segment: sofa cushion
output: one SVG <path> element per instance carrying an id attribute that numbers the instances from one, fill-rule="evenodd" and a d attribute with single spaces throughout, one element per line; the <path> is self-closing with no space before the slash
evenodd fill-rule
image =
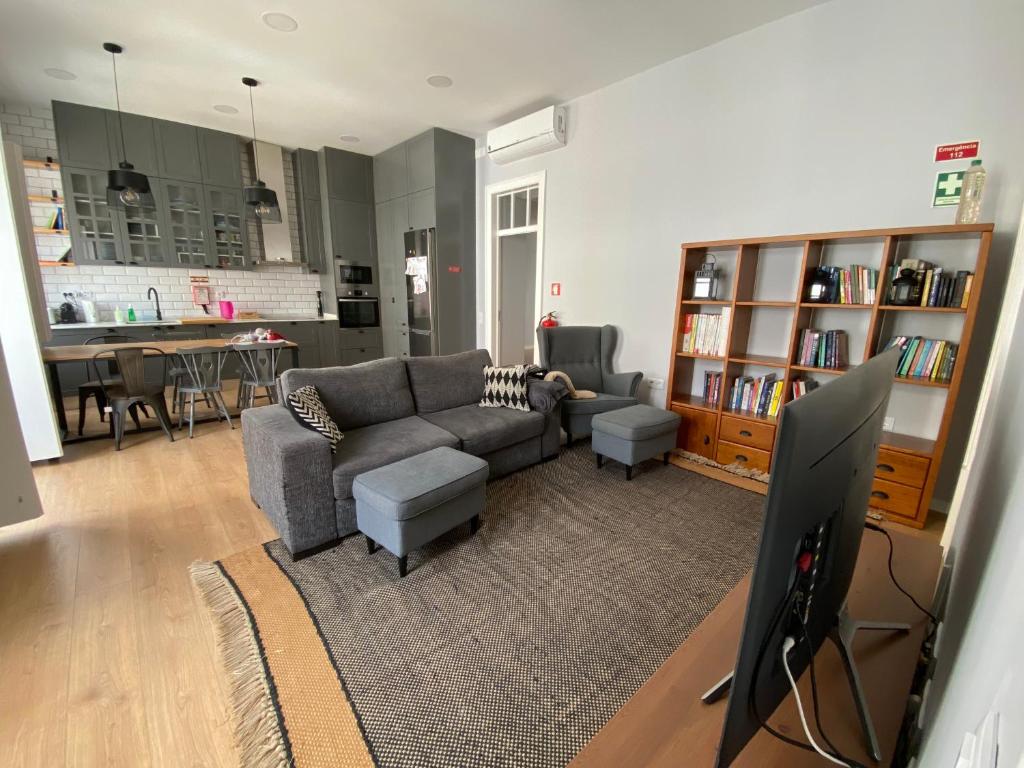
<path id="1" fill-rule="evenodd" d="M 545 418 L 539 412 L 514 410 L 506 408 L 482 408 L 476 403 L 439 412 L 422 414 L 421 418 L 458 437 L 463 451 L 479 456 L 540 436 L 544 432 Z"/>
<path id="2" fill-rule="evenodd" d="M 526 365 L 519 364 L 514 366 L 500 367 L 485 366 L 484 371 L 484 388 L 479 405 L 483 407 L 502 407 L 525 411 L 530 411 L 530 405 L 527 394 L 527 388 Z"/>
<path id="3" fill-rule="evenodd" d="M 456 436 L 416 416 L 384 422 L 346 431 L 344 441 L 339 444 L 334 460 L 333 479 L 335 499 L 346 499 L 352 497 L 352 488 L 355 477 L 362 473 L 438 447 L 459 448 L 459 440 Z"/>
<path id="4" fill-rule="evenodd" d="M 450 448 L 442 447 L 358 475 L 353 486 L 353 494 L 360 504 L 367 504 L 383 516 L 396 521 L 409 520 L 486 482 L 489 471 L 487 461 Z"/>
<path id="5" fill-rule="evenodd" d="M 415 411 L 420 414 L 431 413 L 479 402 L 484 390 L 484 367 L 492 364 L 488 350 L 481 349 L 446 356 L 409 358 L 405 362 L 411 389 L 415 402 Z"/>
<path id="6" fill-rule="evenodd" d="M 324 406 L 317 390 L 314 386 L 307 385 L 289 393 L 285 399 L 285 404 L 287 408 L 299 424 L 325 437 L 330 443 L 332 453 L 336 453 L 337 444 L 344 436 Z"/>
<path id="7" fill-rule="evenodd" d="M 637 404 L 637 399 L 632 397 L 626 397 L 597 393 L 597 397 L 590 399 L 578 399 L 566 398 L 561 400 L 563 411 L 573 415 L 582 414 L 595 414 L 626 407 Z"/>
<path id="8" fill-rule="evenodd" d="M 350 366 L 309 369 L 290 369 L 280 376 L 281 395 L 286 398 L 290 393 L 303 386 L 311 385 L 316 387 L 325 406 L 339 428 L 345 433 L 364 426 L 408 417 L 416 413 L 404 362 L 392 358 L 388 358 Z"/>

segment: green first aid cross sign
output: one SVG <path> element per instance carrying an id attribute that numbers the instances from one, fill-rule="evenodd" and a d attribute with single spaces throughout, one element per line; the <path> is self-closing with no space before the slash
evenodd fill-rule
<path id="1" fill-rule="evenodd" d="M 959 204 L 962 185 L 965 171 L 941 172 L 937 173 L 933 197 L 932 207 L 955 206 Z"/>

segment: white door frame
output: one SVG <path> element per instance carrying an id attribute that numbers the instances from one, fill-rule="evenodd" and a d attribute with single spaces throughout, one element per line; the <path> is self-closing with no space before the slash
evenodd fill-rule
<path id="1" fill-rule="evenodd" d="M 498 359 L 500 339 L 498 328 L 496 308 L 498 304 L 500 271 L 497 267 L 498 249 L 498 237 L 494 220 L 497 196 L 523 187 L 538 186 L 538 215 L 536 229 L 535 313 L 543 314 L 543 272 L 546 170 L 528 175 L 487 185 L 484 192 L 485 220 L 484 243 L 484 346 L 490 350 L 494 359 Z M 539 346 L 534 342 L 534 362 L 539 360 Z M 528 230 L 510 230 L 502 234 L 509 235 Z M 527 231 L 534 231 L 533 226 Z"/>

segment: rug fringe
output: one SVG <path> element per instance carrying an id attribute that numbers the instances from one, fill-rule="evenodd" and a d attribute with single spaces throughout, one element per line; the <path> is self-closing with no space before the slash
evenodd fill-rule
<path id="1" fill-rule="evenodd" d="M 216 626 L 217 646 L 229 676 L 236 743 L 239 751 L 239 764 L 248 768 L 284 768 L 293 764 L 280 729 L 277 716 L 256 637 L 249 615 L 235 590 L 215 563 L 196 561 L 189 568 L 193 585 L 209 610 Z"/>
<path id="2" fill-rule="evenodd" d="M 734 463 L 727 465 L 723 465 L 710 459 L 688 451 L 681 451 L 681 455 L 689 461 L 703 465 L 721 469 L 730 473 L 767 483 L 769 481 L 770 475 L 761 471 L 744 467 Z"/>

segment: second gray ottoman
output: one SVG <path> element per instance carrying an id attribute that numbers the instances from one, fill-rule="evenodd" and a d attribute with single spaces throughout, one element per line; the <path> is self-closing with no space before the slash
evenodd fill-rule
<path id="1" fill-rule="evenodd" d="M 378 543 L 398 557 L 400 577 L 407 573 L 407 556 L 410 551 L 426 544 L 464 522 L 471 521 L 471 532 L 476 532 L 485 501 L 485 486 L 489 471 L 488 463 L 483 459 L 446 447 L 440 447 L 358 475 L 353 484 L 358 529 L 367 537 L 368 550 L 372 555 Z"/>
<path id="2" fill-rule="evenodd" d="M 677 432 L 681 419 L 677 413 L 642 404 L 596 415 L 592 421 L 592 449 L 597 457 L 597 466 L 601 467 L 605 456 L 627 465 L 626 480 L 632 480 L 632 467 L 645 460 L 663 455 L 664 463 L 668 463 L 669 453 L 676 445 Z"/>

